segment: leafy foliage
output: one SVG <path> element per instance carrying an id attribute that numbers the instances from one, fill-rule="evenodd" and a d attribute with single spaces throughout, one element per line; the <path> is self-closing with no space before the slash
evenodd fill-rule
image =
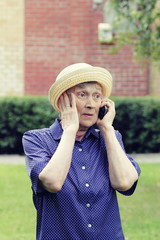
<path id="1" fill-rule="evenodd" d="M 109 49 L 113 53 L 117 52 L 119 48 L 127 44 L 133 44 L 134 55 L 139 61 L 144 62 L 146 58 L 153 61 L 159 61 L 160 51 L 160 5 L 160 1 L 158 4 L 158 0 L 146 0 L 148 1 L 140 0 L 115 0 L 109 1 L 111 0 L 106 0 L 108 9 L 107 11 L 115 11 L 115 17 L 112 22 L 112 24 L 115 30 L 115 46 Z M 122 24 L 126 31 L 122 31 Z"/>
<path id="2" fill-rule="evenodd" d="M 128 152 L 143 153 L 156 152 L 160 152 L 160 99 L 151 97 L 140 97 L 132 98 L 119 97 L 114 99 L 116 103 L 117 114 L 114 123 L 115 128 L 119 130 L 122 134 L 125 147 Z"/>
<path id="3" fill-rule="evenodd" d="M 0 129 L 0 153 L 19 153 L 19 154 L 23 153 L 22 142 L 22 136 L 25 131 L 38 128 L 42 128 L 49 127 L 54 121 L 58 114 L 54 111 L 51 105 L 46 97 L 34 97 L 28 96 L 30 97 L 8 97 L 0 98 L 0 110 L 1 114 Z"/>
<path id="4" fill-rule="evenodd" d="M 160 98 L 142 97 L 134 98 L 136 97 L 112 97 L 116 104 L 116 117 L 114 121 L 114 127 L 122 133 L 123 139 L 126 151 L 130 153 L 133 152 L 139 153 L 156 152 L 160 152 Z M 46 97 L 39 96 L 39 97 L 34 96 L 30 97 L 8 97 L 0 98 L 0 109 L 1 113 L 0 128 L 0 153 L 14 153 L 23 154 L 22 142 L 22 136 L 24 132 L 33 129 L 45 128 L 50 126 L 58 115 L 54 110 Z"/>

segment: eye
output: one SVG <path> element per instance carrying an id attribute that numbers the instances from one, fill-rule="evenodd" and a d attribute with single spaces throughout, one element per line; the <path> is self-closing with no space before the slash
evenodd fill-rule
<path id="1" fill-rule="evenodd" d="M 84 92 L 80 92 L 76 95 L 80 98 L 84 98 L 85 97 L 85 93 Z"/>
<path id="2" fill-rule="evenodd" d="M 94 98 L 97 99 L 101 98 L 101 94 L 100 93 L 96 93 L 95 95 L 94 93 Z"/>

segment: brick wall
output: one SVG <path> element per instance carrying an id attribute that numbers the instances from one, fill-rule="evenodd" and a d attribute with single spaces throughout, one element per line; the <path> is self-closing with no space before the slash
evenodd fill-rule
<path id="1" fill-rule="evenodd" d="M 0 0 L 0 96 L 17 95 L 24 95 L 24 0 Z"/>
<path id="2" fill-rule="evenodd" d="M 147 68 L 141 70 L 140 66 L 132 61 L 133 52 L 131 46 L 127 46 L 120 50 L 118 54 L 114 55 L 107 55 L 106 50 L 113 46 L 102 45 L 98 43 L 97 32 L 98 23 L 104 22 L 103 15 L 103 10 L 101 5 L 97 5 L 97 7 L 93 8 L 93 0 L 53 0 L 25 0 L 25 30 L 26 34 L 25 43 L 25 94 L 47 94 L 50 86 L 55 80 L 56 77 L 60 70 L 72 63 L 81 62 L 86 62 L 98 66 L 105 67 L 112 73 L 114 80 L 113 91 L 112 95 L 122 95 L 126 96 L 130 95 L 135 96 L 142 96 L 148 94 L 148 72 Z"/>
<path id="3" fill-rule="evenodd" d="M 160 67 L 160 62 L 154 63 L 156 62 L 152 62 L 150 65 L 149 75 L 150 79 L 149 84 L 149 94 L 155 96 L 160 96 L 160 69 L 159 65 Z"/>

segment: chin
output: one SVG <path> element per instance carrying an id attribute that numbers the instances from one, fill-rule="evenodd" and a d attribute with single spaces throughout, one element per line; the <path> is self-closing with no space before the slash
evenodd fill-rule
<path id="1" fill-rule="evenodd" d="M 80 123 L 80 125 L 86 128 L 90 128 L 92 126 L 97 122 L 95 121 L 84 121 Z"/>

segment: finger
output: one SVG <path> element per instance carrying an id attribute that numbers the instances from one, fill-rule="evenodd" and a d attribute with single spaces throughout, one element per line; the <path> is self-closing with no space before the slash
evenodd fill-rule
<path id="1" fill-rule="evenodd" d="M 108 99 L 103 99 L 101 105 L 103 106 L 107 105 L 106 106 L 110 107 L 115 105 L 115 104 L 112 100 Z"/>
<path id="2" fill-rule="evenodd" d="M 60 97 L 58 103 L 59 101 L 59 107 L 62 112 L 64 109 L 64 104 L 63 93 Z"/>
<path id="3" fill-rule="evenodd" d="M 100 108 L 101 107 L 105 106 L 110 107 L 108 105 L 109 101 L 108 103 L 107 99 L 103 99 L 101 102 Z"/>
<path id="4" fill-rule="evenodd" d="M 59 101 L 58 106 L 61 114 L 62 110 L 63 112 L 62 108 L 61 103 Z"/>
<path id="5" fill-rule="evenodd" d="M 109 99 L 107 99 L 107 102 L 111 104 L 111 105 L 115 105 L 114 101 L 113 101 Z"/>
<path id="6" fill-rule="evenodd" d="M 72 108 L 76 108 L 76 101 L 75 96 L 72 92 L 71 94 L 71 98 Z"/>
<path id="7" fill-rule="evenodd" d="M 65 107 L 70 107 L 70 101 L 68 96 L 66 92 L 63 94 L 64 99 L 64 103 Z"/>

